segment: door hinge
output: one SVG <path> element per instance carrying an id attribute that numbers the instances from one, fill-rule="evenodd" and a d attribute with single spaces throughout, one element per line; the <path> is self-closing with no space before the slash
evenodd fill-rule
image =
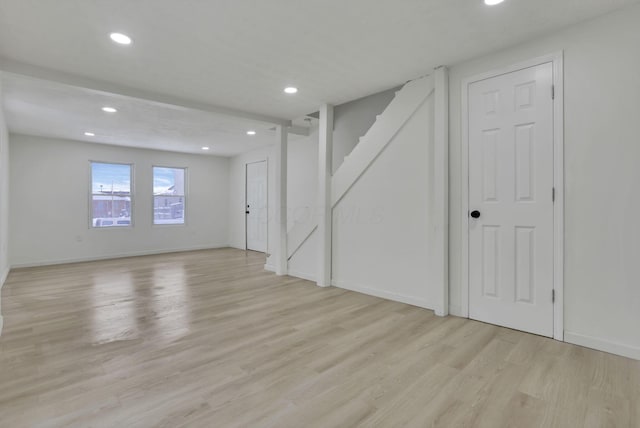
<path id="1" fill-rule="evenodd" d="M 553 187 L 552 190 L 552 202 L 555 202 L 555 193 L 556 195 L 555 187 Z"/>
<path id="2" fill-rule="evenodd" d="M 555 303 L 555 290 L 552 290 L 552 303 Z"/>
<path id="3" fill-rule="evenodd" d="M 553 101 L 555 98 L 555 85 L 552 85 L 551 91 L 552 99 Z"/>

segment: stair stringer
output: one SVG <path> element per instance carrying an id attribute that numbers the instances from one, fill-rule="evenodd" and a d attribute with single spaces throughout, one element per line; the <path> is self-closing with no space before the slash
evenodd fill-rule
<path id="1" fill-rule="evenodd" d="M 316 220 L 312 220 L 302 223 L 296 223 L 288 233 L 287 236 L 287 244 L 288 260 L 290 260 L 317 228 L 318 224 Z"/>
<path id="2" fill-rule="evenodd" d="M 382 113 L 377 118 L 373 125 L 361 139 L 332 177 L 332 208 L 336 205 L 375 160 L 434 91 L 434 80 L 430 75 L 409 82 L 396 92 L 396 96 Z M 318 227 L 317 221 L 313 220 L 305 223 L 296 223 L 287 235 L 288 261 L 292 258 Z"/>
<path id="3" fill-rule="evenodd" d="M 395 97 L 369 130 L 343 162 L 332 178 L 331 193 L 332 208 L 336 205 L 378 156 L 393 139 L 434 91 L 434 80 L 430 75 L 407 83 L 396 93 Z"/>

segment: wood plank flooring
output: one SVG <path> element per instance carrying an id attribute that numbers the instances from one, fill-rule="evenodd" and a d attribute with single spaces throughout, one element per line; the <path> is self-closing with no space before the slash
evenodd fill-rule
<path id="1" fill-rule="evenodd" d="M 430 311 L 335 288 L 320 289 L 310 282 L 263 272 L 263 255 L 231 249 L 223 249 L 14 270 L 2 291 L 2 311 L 6 324 L 0 340 L 0 427 L 432 427 L 640 427 L 640 362 L 490 325 L 454 317 L 438 318 Z"/>

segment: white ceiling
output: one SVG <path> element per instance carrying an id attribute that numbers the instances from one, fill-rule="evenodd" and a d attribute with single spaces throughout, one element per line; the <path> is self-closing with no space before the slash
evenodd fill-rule
<path id="1" fill-rule="evenodd" d="M 507 0 L 499 6 L 486 7 L 481 0 L 138 0 L 89 1 L 85 0 L 0 0 L 0 57 L 27 64 L 154 93 L 285 119 L 297 118 L 316 110 L 323 103 L 339 104 L 392 87 L 430 72 L 436 65 L 449 65 L 515 44 L 577 22 L 589 19 L 640 0 Z M 10 130 L 70 138 L 91 126 L 110 143 L 166 146 L 176 151 L 176 141 L 193 148 L 205 144 L 220 147 L 220 153 L 230 154 L 244 143 L 244 136 L 238 134 L 247 124 L 197 111 L 129 99 L 122 111 L 133 116 L 103 117 L 94 107 L 108 95 L 54 84 L 23 82 L 10 77 L 7 84 L 7 105 Z M 128 34 L 135 40 L 131 46 L 114 45 L 107 35 L 115 30 Z M 301 89 L 295 97 L 283 94 L 282 88 L 293 84 Z"/>
<path id="2" fill-rule="evenodd" d="M 265 123 L 213 114 L 201 111 L 106 93 L 10 74 L 3 74 L 2 81 L 6 118 L 12 132 L 47 137 L 191 153 L 231 156 L 273 144 L 275 140 L 275 132 L 270 129 L 274 126 Z M 100 109 L 104 106 L 111 106 L 119 111 L 114 114 L 107 114 Z M 96 133 L 95 138 L 83 135 L 86 131 Z M 254 130 L 258 133 L 251 137 L 245 133 L 249 130 Z M 290 139 L 294 141 L 301 137 L 290 134 Z M 206 152 L 202 150 L 203 145 L 211 148 Z"/>

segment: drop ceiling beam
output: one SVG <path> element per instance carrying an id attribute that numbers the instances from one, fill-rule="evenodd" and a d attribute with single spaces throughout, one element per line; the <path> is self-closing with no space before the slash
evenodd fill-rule
<path id="1" fill-rule="evenodd" d="M 291 134 L 301 136 L 309 136 L 310 134 L 310 128 L 308 127 L 296 125 L 292 125 L 287 128 L 288 133 Z M 270 131 L 275 131 L 275 128 L 271 128 Z"/>
<path id="2" fill-rule="evenodd" d="M 138 89 L 76 75 L 36 66 L 0 57 L 0 70 L 6 72 L 42 80 L 46 80 L 72 86 L 79 87 L 92 91 L 125 97 L 140 99 L 159 104 L 176 106 L 221 115 L 288 127 L 292 125 L 290 120 L 224 107 L 168 95 Z"/>

